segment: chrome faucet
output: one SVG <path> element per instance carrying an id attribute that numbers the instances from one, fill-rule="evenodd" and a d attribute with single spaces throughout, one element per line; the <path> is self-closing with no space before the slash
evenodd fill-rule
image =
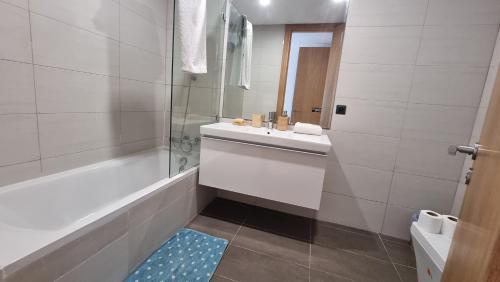
<path id="1" fill-rule="evenodd" d="M 269 129 L 273 129 L 273 125 L 276 119 L 276 112 L 269 112 L 268 116 L 267 127 Z"/>

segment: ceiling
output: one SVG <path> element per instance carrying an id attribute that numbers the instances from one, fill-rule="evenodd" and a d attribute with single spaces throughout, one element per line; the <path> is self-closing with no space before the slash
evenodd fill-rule
<path id="1" fill-rule="evenodd" d="M 247 15 L 250 21 L 255 25 L 278 24 L 322 23 L 338 23 L 345 22 L 346 11 L 347 7 L 347 1 L 321 0 L 270 0 L 269 6 L 261 6 L 258 0 L 232 0 L 233 4 L 242 14 Z"/>

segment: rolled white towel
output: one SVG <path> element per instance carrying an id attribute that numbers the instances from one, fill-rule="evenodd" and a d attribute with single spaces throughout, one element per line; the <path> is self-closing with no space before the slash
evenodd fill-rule
<path id="1" fill-rule="evenodd" d="M 322 130 L 321 126 L 313 124 L 296 122 L 293 131 L 295 133 L 303 134 L 316 135 L 321 136 L 322 134 Z"/>

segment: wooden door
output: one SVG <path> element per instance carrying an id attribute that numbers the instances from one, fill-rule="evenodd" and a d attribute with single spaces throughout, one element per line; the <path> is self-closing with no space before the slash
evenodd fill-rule
<path id="1" fill-rule="evenodd" d="M 323 99 L 330 51 L 330 47 L 300 47 L 299 54 L 293 102 L 292 122 L 303 122 L 315 124 L 320 124 L 321 110 Z"/>
<path id="2" fill-rule="evenodd" d="M 474 165 L 474 170 L 470 184 L 466 192 L 456 231 L 454 235 L 452 244 L 443 276 L 443 281 L 500 281 L 500 157 L 500 71 L 498 73 L 480 140 L 481 147 Z"/>

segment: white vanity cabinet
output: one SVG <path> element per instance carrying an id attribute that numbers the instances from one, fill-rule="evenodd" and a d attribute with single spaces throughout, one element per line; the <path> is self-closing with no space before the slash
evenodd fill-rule
<path id="1" fill-rule="evenodd" d="M 284 132 L 262 128 L 245 127 L 237 126 L 227 123 L 218 123 L 201 127 L 202 140 L 201 145 L 200 172 L 199 183 L 207 186 L 262 198 L 318 210 L 320 203 L 327 158 L 327 154 L 331 146 L 328 136 L 313 136 L 297 134 L 289 131 Z"/>

